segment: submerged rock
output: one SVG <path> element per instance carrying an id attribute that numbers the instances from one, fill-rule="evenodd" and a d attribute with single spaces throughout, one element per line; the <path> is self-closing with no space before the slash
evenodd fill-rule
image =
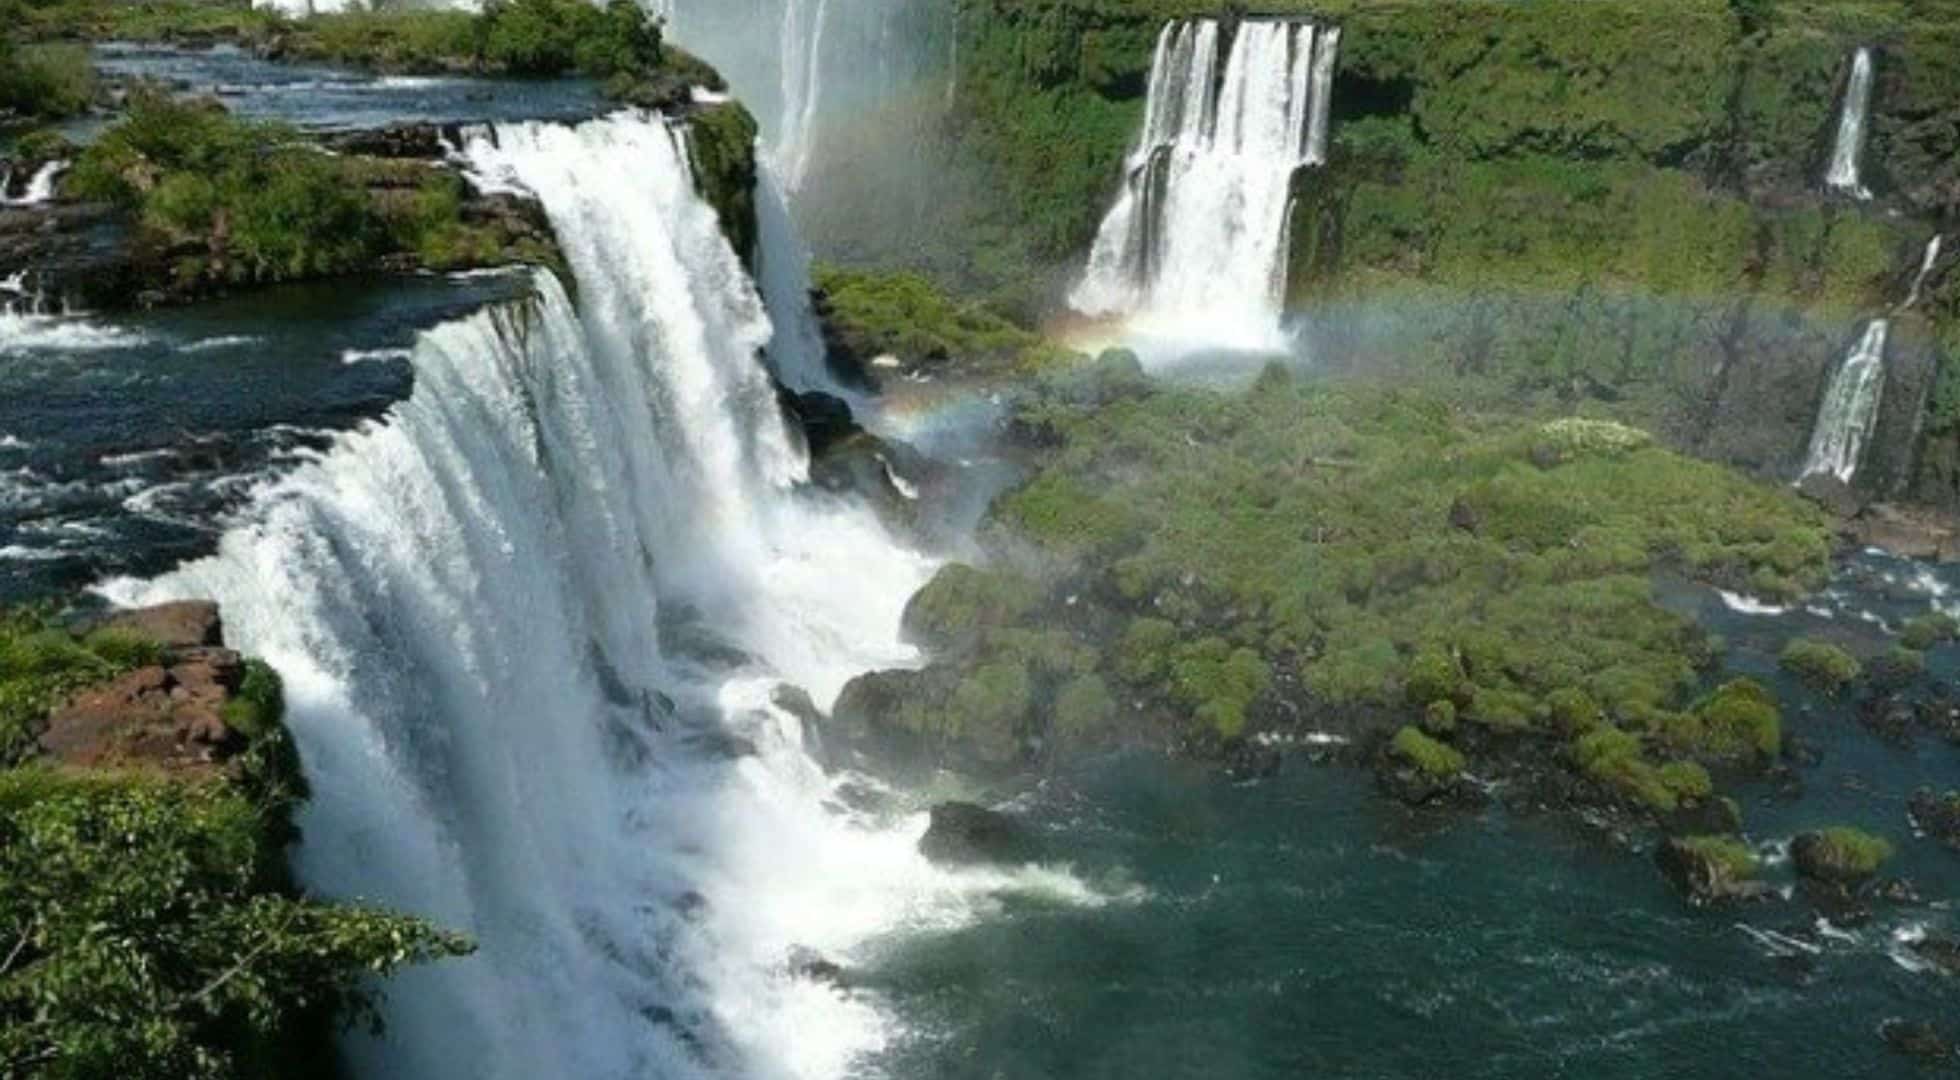
<path id="1" fill-rule="evenodd" d="M 1931 964 L 1941 973 L 1948 976 L 1960 976 L 1960 940 L 1939 934 L 1928 934 L 1909 946 L 1917 956 Z"/>
<path id="2" fill-rule="evenodd" d="M 944 866 L 997 865 L 1024 863 L 1036 859 L 1038 847 L 1032 834 L 1021 824 L 1007 815 L 968 802 L 947 802 L 932 807 L 930 827 L 919 843 L 919 850 L 931 862 Z"/>
<path id="3" fill-rule="evenodd" d="M 1929 1023 L 1922 1021 L 1908 1021 L 1893 1017 L 1880 1024 L 1879 1035 L 1893 1051 L 1928 1062 L 1947 1061 L 1954 1057 L 1954 1049 Z"/>
<path id="4" fill-rule="evenodd" d="M 1908 801 L 1909 819 L 1914 827 L 1953 851 L 1960 852 L 1960 791 L 1950 791 L 1940 795 L 1925 786 L 1915 792 Z"/>

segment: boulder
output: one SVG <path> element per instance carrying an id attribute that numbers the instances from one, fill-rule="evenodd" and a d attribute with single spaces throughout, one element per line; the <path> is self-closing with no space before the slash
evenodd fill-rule
<path id="1" fill-rule="evenodd" d="M 813 950 L 797 945 L 790 950 L 787 966 L 788 973 L 794 978 L 810 982 L 825 984 L 839 990 L 850 990 L 853 981 L 848 970 L 836 962 Z"/>
<path id="2" fill-rule="evenodd" d="M 1798 492 L 1839 518 L 1848 519 L 1858 515 L 1865 507 L 1865 499 L 1851 485 L 1832 474 L 1824 473 L 1813 473 L 1803 478 L 1797 486 Z"/>
<path id="3" fill-rule="evenodd" d="M 1799 875 L 1816 882 L 1841 886 L 1855 886 L 1870 878 L 1890 854 L 1890 845 L 1879 839 L 1850 829 L 1829 829 L 1802 833 L 1795 837 L 1791 845 L 1792 860 Z"/>
<path id="4" fill-rule="evenodd" d="M 1036 839 L 1018 822 L 1004 814 L 968 802 L 948 802 L 932 806 L 930 827 L 919 842 L 919 850 L 931 862 L 945 866 L 1006 865 L 1033 861 L 1037 855 Z"/>
<path id="5" fill-rule="evenodd" d="M 1911 944 L 1910 948 L 1920 958 L 1931 964 L 1945 976 L 1960 976 L 1960 940 L 1938 934 L 1927 934 Z"/>
<path id="6" fill-rule="evenodd" d="M 1764 882 L 1740 876 L 1730 861 L 1722 858 L 1707 846 L 1687 839 L 1670 837 L 1664 840 L 1656 850 L 1655 860 L 1664 877 L 1692 906 L 1701 907 L 1763 900 L 1774 894 L 1774 890 Z"/>
<path id="7" fill-rule="evenodd" d="M 53 712 L 39 742 L 44 753 L 60 764 L 88 768 L 124 765 L 152 766 L 179 772 L 209 771 L 243 751 L 247 740 L 224 721 L 224 709 L 242 679 L 243 665 L 237 654 L 222 648 L 202 647 L 191 650 L 172 667 L 152 666 L 131 671 L 107 683 L 86 689 Z"/>

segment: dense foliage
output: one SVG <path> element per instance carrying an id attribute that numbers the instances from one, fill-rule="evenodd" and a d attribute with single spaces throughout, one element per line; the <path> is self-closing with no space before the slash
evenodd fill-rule
<path id="1" fill-rule="evenodd" d="M 1090 371 L 1053 375 L 1015 411 L 1015 431 L 1038 450 L 1033 475 L 994 503 L 991 566 L 947 568 L 907 609 L 907 629 L 938 657 L 925 672 L 876 675 L 847 690 L 838 710 L 846 725 L 1002 766 L 1066 740 L 1169 736 L 1215 742 L 1263 728 L 1423 725 L 1396 736 L 1397 753 L 1429 768 L 1453 762 L 1422 743 L 1521 735 L 1564 741 L 1571 767 L 1634 802 L 1664 810 L 1711 795 L 1710 765 L 1770 761 L 1780 752 L 1780 716 L 1767 690 L 1743 679 L 1696 699 L 1713 654 L 1697 628 L 1656 603 L 1651 576 L 1664 569 L 1768 597 L 1791 598 L 1823 581 L 1832 545 L 1825 517 L 1788 493 L 1658 448 L 1644 433 L 1602 420 L 1485 414 L 1415 387 L 1298 379 L 1272 367 L 1243 395 L 1169 388 L 1142 380 L 1131 359 L 1112 353 Z M 1070 732 L 1057 731 L 1040 705 L 1094 677 L 1120 705 L 1097 731 L 1072 707 Z"/>
<path id="2" fill-rule="evenodd" d="M 295 893 L 285 872 L 284 849 L 294 837 L 290 812 L 305 792 L 296 757 L 280 720 L 282 692 L 275 672 L 251 661 L 223 717 L 249 743 L 224 772 L 171 775 L 142 768 L 88 772 L 23 759 L 50 706 L 76 690 L 138 666 L 169 661 L 155 643 L 123 633 L 98 632 L 78 639 L 39 611 L 13 611 L 0 616 L 0 727 L 7 757 L 0 771 L 0 1076 L 59 1078 L 207 1078 L 332 1075 L 334 1025 L 373 1020 L 372 979 L 401 965 L 468 952 L 468 943 L 416 920 L 366 908 L 321 903 Z"/>
<path id="3" fill-rule="evenodd" d="M 266 282 L 336 274 L 367 267 L 391 252 L 409 252 L 434 268 L 470 264 L 503 251 L 503 240 L 490 228 L 465 222 L 461 216 L 462 181 L 449 172 L 417 162 L 396 162 L 329 154 L 283 125 L 239 120 L 212 103 L 139 94 L 124 121 L 107 131 L 81 155 L 64 184 L 69 195 L 127 206 L 180 285 L 208 282 Z M 545 258 L 543 250 L 513 252 L 512 257 Z"/>
<path id="4" fill-rule="evenodd" d="M 814 274 L 823 314 L 843 348 L 863 360 L 889 354 L 914 364 L 937 363 L 958 357 L 962 370 L 1029 373 L 1074 355 L 1011 322 L 980 303 L 956 300 L 923 275 L 904 271 L 878 271 L 819 266 Z"/>

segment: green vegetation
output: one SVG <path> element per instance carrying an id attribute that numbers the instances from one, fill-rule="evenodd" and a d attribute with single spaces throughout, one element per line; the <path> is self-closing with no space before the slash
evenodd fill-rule
<path id="1" fill-rule="evenodd" d="M 888 354 L 913 363 L 936 363 L 958 358 L 962 371 L 989 370 L 1026 374 L 1075 359 L 1075 354 L 1044 342 L 1040 337 L 977 304 L 956 302 L 922 275 L 908 272 L 882 272 L 819 266 L 813 277 L 822 297 L 821 311 L 847 351 L 863 362 Z"/>
<path id="2" fill-rule="evenodd" d="M 1856 828 L 1845 826 L 1836 826 L 1801 834 L 1793 842 L 1793 857 L 1801 874 L 1819 880 L 1847 883 L 1860 881 L 1873 875 L 1894 853 L 1889 841 Z"/>
<path id="3" fill-rule="evenodd" d="M 152 645 L 117 634 L 101 633 L 80 640 L 63 630 L 45 609 L 25 608 L 0 612 L 0 770 L 14 766 L 31 753 L 48 713 L 54 705 L 83 686 L 107 680 L 155 660 L 157 650 Z"/>
<path id="4" fill-rule="evenodd" d="M 1453 778 L 1462 772 L 1468 762 L 1460 752 L 1412 727 L 1404 726 L 1397 731 L 1390 743 L 1390 749 L 1393 754 L 1412 765 L 1432 779 L 1445 780 Z"/>
<path id="5" fill-rule="evenodd" d="M 1720 835 L 1697 835 L 1678 838 L 1678 843 L 1696 855 L 1708 861 L 1725 880 L 1732 882 L 1754 878 L 1760 871 L 1760 862 L 1753 851 L 1744 843 L 1735 837 Z"/>
<path id="6" fill-rule="evenodd" d="M 1820 690 L 1835 693 L 1859 679 L 1864 671 L 1860 662 L 1843 649 L 1829 643 L 1804 638 L 1795 640 L 1786 645 L 1779 658 L 1781 666 Z"/>
<path id="7" fill-rule="evenodd" d="M 95 96 L 95 75 L 84 48 L 62 44 L 15 46 L 6 38 L 6 28 L 0 25 L 0 127 L 12 121 L 52 121 L 74 116 L 86 111 Z M 0 21 L 5 21 L 7 8 L 0 3 Z"/>
<path id="8" fill-rule="evenodd" d="M 292 745 L 280 721 L 282 693 L 276 672 L 251 661 L 223 717 L 249 744 L 221 771 L 171 774 L 154 767 L 83 771 L 30 759 L 50 707 L 78 690 L 143 665 L 171 663 L 168 653 L 149 640 L 103 630 L 78 639 L 43 610 L 0 612 L 0 884 L 0 1073 L 8 1076 L 180 1078 L 331 1076 L 334 1026 L 374 1021 L 372 978 L 408 964 L 469 952 L 468 942 L 416 920 L 370 909 L 321 903 L 297 893 L 285 872 L 284 849 L 296 837 L 290 814 L 305 791 Z"/>
<path id="9" fill-rule="evenodd" d="M 1937 612 L 1908 619 L 1901 629 L 1901 645 L 1908 650 L 1922 652 L 1937 645 L 1953 641 L 1960 632 L 1960 625 L 1951 616 Z"/>
<path id="10" fill-rule="evenodd" d="M 1008 655 L 1026 663 L 1025 636 L 1042 633 L 1066 641 L 1067 666 L 1051 676 L 1030 665 L 1033 706 L 1019 723 L 1038 742 L 1053 694 L 1091 671 L 1117 700 L 1140 705 L 1108 720 L 1103 740 L 1168 737 L 1214 744 L 1301 716 L 1323 725 L 1419 724 L 1432 740 L 1468 728 L 1502 736 L 1537 735 L 1568 746 L 1567 762 L 1613 795 L 1662 812 L 1711 796 L 1706 765 L 1771 761 L 1782 748 L 1778 707 L 1761 685 L 1737 679 L 1697 698 L 1714 651 L 1695 626 L 1656 603 L 1650 576 L 1662 569 L 1788 600 L 1824 582 L 1832 545 L 1826 517 L 1788 492 L 1661 449 L 1638 430 L 1589 418 L 1540 421 L 1474 409 L 1422 388 L 1345 380 L 1303 380 L 1271 368 L 1247 392 L 1229 394 L 1148 384 L 1117 359 L 1047 375 L 1015 405 L 1010 425 L 1035 451 L 1029 478 L 997 499 L 985 535 L 997 557 L 989 569 L 952 568 L 915 600 L 907 625 L 936 651 L 910 706 L 933 715 L 944 689 Z"/>
<path id="11" fill-rule="evenodd" d="M 459 176 L 430 164 L 327 154 L 285 126 L 236 119 L 210 103 L 141 95 L 131 102 L 129 116 L 82 153 L 64 184 L 69 195 L 126 206 L 135 216 L 143 236 L 138 246 L 160 261 L 173 289 L 189 293 L 215 285 L 277 281 L 338 274 L 371 267 L 390 254 L 409 253 L 422 265 L 443 269 L 519 260 L 547 261 L 553 256 L 544 241 L 509 234 L 500 223 L 470 223 L 463 217 L 464 186 Z"/>
<path id="12" fill-rule="evenodd" d="M 717 211 L 733 248 L 746 261 L 752 260 L 757 248 L 759 230 L 755 200 L 757 162 L 755 147 L 758 130 L 754 119 L 743 106 L 730 103 L 699 111 L 689 117 L 695 182 L 704 197 Z"/>

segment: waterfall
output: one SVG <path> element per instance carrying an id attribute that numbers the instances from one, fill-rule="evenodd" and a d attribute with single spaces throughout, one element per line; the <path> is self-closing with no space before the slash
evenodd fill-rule
<path id="1" fill-rule="evenodd" d="M 1901 310 L 1912 307 L 1920 298 L 1925 284 L 1934 270 L 1941 253 L 1943 239 L 1941 234 L 1935 234 L 1929 241 L 1923 252 L 1921 263 L 1911 283 L 1907 297 L 1901 306 Z"/>
<path id="2" fill-rule="evenodd" d="M 939 875 L 914 850 L 922 816 L 883 826 L 830 808 L 835 784 L 806 755 L 799 720 L 773 699 L 780 683 L 800 685 L 824 708 L 853 673 L 913 662 L 897 631 L 902 606 L 934 566 L 894 541 L 865 509 L 796 485 L 804 466 L 757 356 L 773 336 L 763 300 L 691 183 L 678 139 L 660 119 L 625 113 L 580 125 L 510 124 L 468 132 L 463 150 L 478 172 L 535 193 L 545 206 L 578 284 L 576 310 L 552 275 L 537 272 L 534 298 L 438 326 L 415 345 L 413 395 L 262 492 L 212 555 L 154 582 L 108 582 L 103 592 L 126 603 L 205 595 L 221 601 L 234 645 L 271 661 L 287 679 L 288 715 L 313 787 L 296 868 L 309 888 L 390 903 L 471 932 L 482 945 L 476 957 L 414 971 L 390 983 L 386 1037 L 349 1045 L 358 1076 L 601 1080 L 647 1077 L 835 1078 L 894 1036 L 876 1002 L 791 976 L 785 963 L 799 945 L 840 958 L 895 924 L 953 925 L 979 911 L 1000 881 Z"/>
<path id="3" fill-rule="evenodd" d="M 807 181 L 821 145 L 822 126 L 841 117 L 858 117 L 897 95 L 940 59 L 913 47 L 945 13 L 939 5 L 899 0 L 640 0 L 668 19 L 671 38 L 719 67 L 742 100 L 755 110 L 765 132 L 765 149 L 786 192 L 793 196 Z"/>
<path id="4" fill-rule="evenodd" d="M 1890 324 L 1884 318 L 1870 321 L 1860 338 L 1834 375 L 1818 414 L 1802 475 L 1827 474 L 1849 483 L 1857 471 L 1863 451 L 1875 429 L 1884 379 L 1884 354 Z"/>
<path id="5" fill-rule="evenodd" d="M 1860 47 L 1855 54 L 1843 98 L 1841 112 L 1832 154 L 1825 178 L 1826 186 L 1861 199 L 1870 199 L 1872 194 L 1863 185 L 1860 178 L 1860 160 L 1866 137 L 1866 126 L 1873 76 L 1873 60 L 1870 48 Z"/>
<path id="6" fill-rule="evenodd" d="M 1240 25 L 1219 73 L 1223 31 L 1217 20 L 1201 19 L 1167 24 L 1155 45 L 1142 130 L 1127 159 L 1124 186 L 1102 224 L 1082 276 L 1070 296 L 1071 306 L 1089 315 L 1141 315 L 1146 322 L 1202 331 L 1208 337 L 1237 336 L 1269 345 L 1277 336 L 1289 250 L 1286 229 L 1296 169 L 1324 163 L 1340 29 L 1293 21 L 1247 20 Z"/>
<path id="7" fill-rule="evenodd" d="M 12 182 L 11 171 L 0 173 L 0 206 L 25 207 L 43 204 L 52 200 L 56 181 L 61 173 L 68 168 L 69 162 L 62 160 L 52 160 L 43 164 L 33 173 L 22 195 L 16 198 L 6 194 Z"/>

